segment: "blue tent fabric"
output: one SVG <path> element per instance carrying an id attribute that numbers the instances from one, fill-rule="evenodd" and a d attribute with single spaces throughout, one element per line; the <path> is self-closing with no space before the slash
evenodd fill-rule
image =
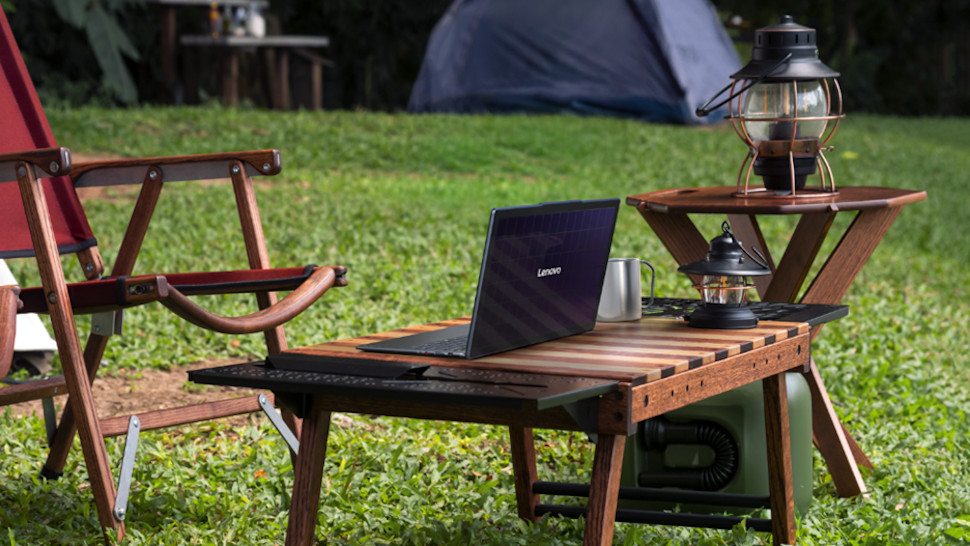
<path id="1" fill-rule="evenodd" d="M 731 81 L 729 76 L 741 67 L 733 46 L 709 0 L 526 0 L 456 0 L 436 25 L 429 40 L 423 63 L 409 100 L 408 111 L 472 113 L 558 112 L 625 117 L 665 123 L 696 124 L 722 120 L 723 112 L 698 119 L 693 110 Z"/>

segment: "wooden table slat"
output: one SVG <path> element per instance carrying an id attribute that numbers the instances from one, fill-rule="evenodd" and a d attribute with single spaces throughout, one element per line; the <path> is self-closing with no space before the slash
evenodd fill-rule
<path id="1" fill-rule="evenodd" d="M 711 330 L 685 327 L 684 320 L 668 318 L 652 318 L 620 323 L 600 323 L 592 331 L 508 352 L 472 360 L 372 353 L 356 350 L 357 345 L 468 323 L 468 316 L 431 324 L 412 326 L 391 331 L 295 349 L 290 352 L 338 359 L 378 361 L 407 361 L 455 367 L 489 369 L 508 372 L 573 375 L 580 371 L 586 376 L 640 383 L 651 381 L 752 350 L 810 330 L 807 324 L 763 320 L 756 328 L 740 330 Z"/>

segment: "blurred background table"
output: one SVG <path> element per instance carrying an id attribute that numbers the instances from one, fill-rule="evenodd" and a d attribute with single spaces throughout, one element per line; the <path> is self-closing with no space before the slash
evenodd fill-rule
<path id="1" fill-rule="evenodd" d="M 265 59 L 263 81 L 268 86 L 269 107 L 276 109 L 289 109 L 292 105 L 290 79 L 290 69 L 291 53 L 299 56 L 310 64 L 310 109 L 322 108 L 322 68 L 330 62 L 312 53 L 310 49 L 321 49 L 329 46 L 330 40 L 325 36 L 299 35 L 269 35 L 262 37 L 240 36 L 182 35 L 179 40 L 182 46 L 201 48 L 214 48 L 220 52 L 221 99 L 226 106 L 237 106 L 239 102 L 240 73 L 239 56 L 240 52 L 264 50 L 268 54 Z M 203 71 L 205 67 L 194 67 L 189 63 L 187 80 L 197 80 L 192 71 Z"/>

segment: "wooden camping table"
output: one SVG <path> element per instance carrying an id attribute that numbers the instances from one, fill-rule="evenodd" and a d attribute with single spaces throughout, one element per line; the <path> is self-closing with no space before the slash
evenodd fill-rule
<path id="1" fill-rule="evenodd" d="M 184 7 L 195 8 L 210 8 L 212 0 L 146 0 L 150 4 L 156 4 L 160 6 L 160 39 L 161 67 L 168 93 L 172 96 L 167 97 L 175 102 L 175 98 L 179 93 L 174 89 L 179 85 L 176 65 L 177 35 L 177 9 Z M 240 6 L 249 7 L 255 6 L 264 9 L 269 5 L 268 0 L 219 0 L 218 5 L 220 12 L 225 6 L 236 7 Z M 199 11 L 196 15 L 201 16 L 203 12 Z"/>
<path id="2" fill-rule="evenodd" d="M 474 360 L 369 353 L 356 350 L 356 345 L 469 322 L 465 318 L 291 350 L 283 355 L 303 359 L 316 372 L 274 368 L 259 362 L 189 372 L 194 382 L 273 389 L 277 399 L 303 418 L 286 543 L 290 545 L 312 544 L 317 516 L 330 418 L 333 411 L 501 425 L 509 428 L 518 515 L 531 522 L 546 514 L 586 516 L 585 544 L 610 544 L 615 521 L 661 522 L 686 525 L 661 519 L 637 519 L 637 511 L 617 509 L 622 458 L 627 436 L 634 433 L 638 422 L 760 379 L 764 382 L 771 520 L 760 520 L 760 530 L 772 532 L 776 543 L 795 543 L 795 526 L 786 392 L 782 373 L 809 365 L 811 325 L 807 322 L 762 321 L 757 328 L 745 330 L 705 330 L 689 327 L 682 319 L 653 317 L 631 322 L 599 324 L 590 332 Z M 552 484 L 537 481 L 533 428 L 580 430 L 597 436 L 590 484 Z M 351 375 L 356 368 L 402 366 L 426 371 L 388 379 Z M 587 508 L 540 504 L 538 495 L 547 493 L 589 496 Z M 829 306 L 827 321 L 845 314 L 846 308 Z M 726 518 L 714 527 L 732 528 L 741 518 Z"/>
<path id="3" fill-rule="evenodd" d="M 239 52 L 244 51 L 262 49 L 270 55 L 271 62 L 267 63 L 269 75 L 265 79 L 269 89 L 270 106 L 275 109 L 287 109 L 291 108 L 290 75 L 290 51 L 296 53 L 309 60 L 312 65 L 310 83 L 313 109 L 320 109 L 322 105 L 322 67 L 327 61 L 309 53 L 308 49 L 319 49 L 329 47 L 330 41 L 327 36 L 303 35 L 269 35 L 262 37 L 236 36 L 184 35 L 179 40 L 182 46 L 201 48 L 214 48 L 220 51 L 223 55 L 221 82 L 222 97 L 225 105 L 235 107 L 239 102 Z M 205 71 L 205 67 L 195 67 L 194 74 Z"/>
<path id="4" fill-rule="evenodd" d="M 837 194 L 798 198 L 767 197 L 754 194 L 748 197 L 733 197 L 736 187 L 708 187 L 664 190 L 627 197 L 627 203 L 636 208 L 680 265 L 702 259 L 709 250 L 709 242 L 697 229 L 687 214 L 726 214 L 734 233 L 750 248 L 757 247 L 768 259 L 773 274 L 753 278 L 762 301 L 838 304 L 905 204 L 926 200 L 926 192 L 880 187 L 841 187 Z M 827 464 L 839 494 L 844 497 L 859 495 L 866 491 L 857 463 L 872 468 L 868 459 L 838 419 L 814 361 L 804 375 L 810 387 L 813 410 L 813 438 Z M 772 260 L 757 220 L 757 215 L 801 215 L 778 265 Z M 856 216 L 800 298 L 799 294 L 838 212 L 855 212 Z M 821 330 L 819 325 L 812 330 L 813 339 Z"/>

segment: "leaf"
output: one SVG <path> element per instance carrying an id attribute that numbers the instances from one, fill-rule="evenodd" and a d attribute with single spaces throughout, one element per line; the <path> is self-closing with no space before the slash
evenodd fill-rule
<path id="1" fill-rule="evenodd" d="M 104 20 L 105 28 L 108 34 L 110 40 L 114 46 L 130 59 L 137 61 L 140 57 L 139 53 L 128 37 L 127 33 L 122 29 L 117 20 L 113 15 L 108 15 L 108 12 L 101 10 L 105 15 Z"/>
<path id="2" fill-rule="evenodd" d="M 74 0 L 54 0 L 53 3 L 55 10 L 61 19 L 79 29 L 85 27 L 86 19 L 86 9 L 87 3 L 82 1 Z"/>
<path id="3" fill-rule="evenodd" d="M 137 93 L 135 85 L 121 56 L 119 48 L 112 38 L 112 29 L 117 30 L 117 23 L 96 3 L 89 13 L 87 25 L 85 29 L 89 42 L 103 72 L 104 79 L 116 95 L 118 99 L 126 103 L 134 103 L 137 99 Z"/>

